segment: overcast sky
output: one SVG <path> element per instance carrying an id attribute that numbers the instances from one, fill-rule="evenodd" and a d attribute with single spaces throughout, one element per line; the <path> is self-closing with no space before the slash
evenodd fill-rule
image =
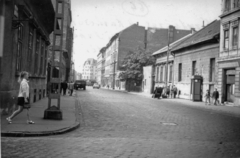
<path id="1" fill-rule="evenodd" d="M 83 63 L 88 58 L 94 58 L 96 59 L 100 49 L 106 45 L 111 37 L 116 33 L 133 24 L 139 22 L 139 25 L 147 27 L 164 28 L 168 28 L 169 25 L 173 25 L 178 29 L 187 29 L 194 28 L 198 31 L 202 26 L 204 20 L 205 25 L 216 19 L 218 19 L 221 12 L 221 0 L 72 0 L 72 16 L 73 20 L 72 25 L 74 28 L 74 43 L 73 50 L 74 54 L 73 56 L 75 64 L 75 68 L 78 72 L 82 72 Z"/>

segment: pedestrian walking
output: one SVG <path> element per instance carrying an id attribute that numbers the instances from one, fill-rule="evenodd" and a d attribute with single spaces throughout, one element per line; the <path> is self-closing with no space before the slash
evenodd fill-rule
<path id="1" fill-rule="evenodd" d="M 73 90 L 74 89 L 74 85 L 73 81 L 71 81 L 68 86 L 68 88 L 70 92 L 70 96 L 72 96 Z"/>
<path id="2" fill-rule="evenodd" d="M 174 98 L 176 98 L 177 92 L 177 88 L 174 84 L 173 92 Z"/>
<path id="3" fill-rule="evenodd" d="M 171 88 L 171 93 L 170 94 L 171 98 L 174 98 L 174 84 Z"/>
<path id="4" fill-rule="evenodd" d="M 210 92 L 211 91 L 207 90 L 205 96 L 205 105 L 207 105 L 207 102 L 209 106 L 210 104 Z"/>
<path id="5" fill-rule="evenodd" d="M 63 86 L 64 82 L 62 81 L 60 85 L 60 94 L 62 94 L 63 90 Z"/>
<path id="6" fill-rule="evenodd" d="M 178 90 L 178 98 L 180 98 L 181 92 L 181 90 Z"/>
<path id="7" fill-rule="evenodd" d="M 20 84 L 19 92 L 17 102 L 18 108 L 15 112 L 14 110 L 13 114 L 9 117 L 5 119 L 9 122 L 7 123 L 12 123 L 12 119 L 22 112 L 24 108 L 25 103 L 26 104 L 29 104 L 29 91 L 28 78 L 29 75 L 28 72 L 24 71 L 22 73 L 21 71 L 18 81 Z M 35 123 L 31 120 L 28 112 L 29 108 L 27 108 L 27 119 L 28 117 L 27 122 L 29 124 L 33 124 Z"/>
<path id="8" fill-rule="evenodd" d="M 217 89 L 218 88 L 216 88 L 212 95 L 213 101 L 214 101 L 214 105 L 220 104 L 219 103 L 219 99 L 218 101 L 219 97 L 219 93 Z"/>
<path id="9" fill-rule="evenodd" d="M 170 96 L 170 86 L 167 86 L 166 89 L 166 94 L 169 99 Z"/>

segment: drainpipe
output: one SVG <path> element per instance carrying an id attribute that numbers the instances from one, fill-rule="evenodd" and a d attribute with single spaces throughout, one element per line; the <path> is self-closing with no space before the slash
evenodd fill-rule
<path id="1" fill-rule="evenodd" d="M 1 72 L 2 74 L 1 66 L 1 62 L 3 54 L 3 50 L 4 38 L 4 26 L 5 20 L 4 16 L 5 10 L 5 0 L 0 0 L 0 76 L 2 75 Z M 1 85 L 1 81 L 0 79 L 0 83 Z"/>
<path id="2" fill-rule="evenodd" d="M 4 26 L 5 18 L 4 20 L 5 5 L 5 0 L 0 0 L 0 36 L 1 34 L 0 39 L 0 59 L 3 55 L 3 47 L 4 33 Z M 1 69 L 0 71 L 1 73 Z"/>

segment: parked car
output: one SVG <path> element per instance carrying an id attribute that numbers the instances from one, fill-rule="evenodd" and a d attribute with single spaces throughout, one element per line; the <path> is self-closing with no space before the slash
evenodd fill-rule
<path id="1" fill-rule="evenodd" d="M 95 88 L 99 89 L 100 87 L 101 86 L 97 83 L 94 83 L 93 86 L 93 90 Z"/>
<path id="2" fill-rule="evenodd" d="M 76 80 L 74 84 L 74 89 L 76 89 L 76 90 L 80 88 L 84 89 L 85 91 L 86 89 L 86 81 L 84 80 Z"/>

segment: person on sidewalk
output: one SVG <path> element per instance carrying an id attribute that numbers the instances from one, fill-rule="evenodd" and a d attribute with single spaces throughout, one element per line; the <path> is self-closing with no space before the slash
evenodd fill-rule
<path id="1" fill-rule="evenodd" d="M 29 91 L 28 78 L 29 75 L 28 72 L 25 71 L 21 72 L 18 80 L 18 81 L 20 84 L 19 92 L 18 96 L 17 105 L 19 106 L 17 110 L 13 112 L 13 114 L 9 117 L 5 119 L 9 122 L 7 123 L 12 123 L 12 119 L 23 111 L 24 107 L 24 104 L 29 103 Z M 27 116 L 28 118 L 27 123 L 30 124 L 34 124 L 34 122 L 30 119 L 28 111 L 27 112 Z"/>
<path id="2" fill-rule="evenodd" d="M 68 88 L 70 91 L 70 95 L 71 97 L 73 92 L 74 86 L 74 85 L 73 81 L 71 81 L 68 86 Z"/>
<path id="3" fill-rule="evenodd" d="M 167 98 L 170 98 L 170 86 L 167 86 L 166 88 L 166 92 Z"/>
<path id="4" fill-rule="evenodd" d="M 171 98 L 174 98 L 174 85 L 172 85 L 171 88 L 170 94 Z"/>
<path id="5" fill-rule="evenodd" d="M 218 101 L 219 97 L 219 93 L 217 89 L 218 88 L 216 88 L 212 95 L 212 97 L 214 101 L 214 105 L 220 104 L 219 103 L 219 99 Z"/>
<path id="6" fill-rule="evenodd" d="M 63 87 L 64 83 L 63 80 L 60 85 L 60 94 L 62 94 L 63 90 L 63 89 L 64 85 Z"/>
<path id="7" fill-rule="evenodd" d="M 178 98 L 180 98 L 181 92 L 181 90 L 178 90 Z"/>
<path id="8" fill-rule="evenodd" d="M 207 105 L 207 102 L 209 106 L 210 104 L 210 92 L 211 91 L 207 90 L 205 96 L 205 105 Z"/>
<path id="9" fill-rule="evenodd" d="M 176 98 L 177 92 L 178 90 L 176 86 L 174 84 L 173 88 L 173 92 L 174 98 Z"/>
<path id="10" fill-rule="evenodd" d="M 63 91 L 63 95 L 66 95 L 66 91 L 68 87 L 67 81 L 64 81 L 62 85 Z"/>

